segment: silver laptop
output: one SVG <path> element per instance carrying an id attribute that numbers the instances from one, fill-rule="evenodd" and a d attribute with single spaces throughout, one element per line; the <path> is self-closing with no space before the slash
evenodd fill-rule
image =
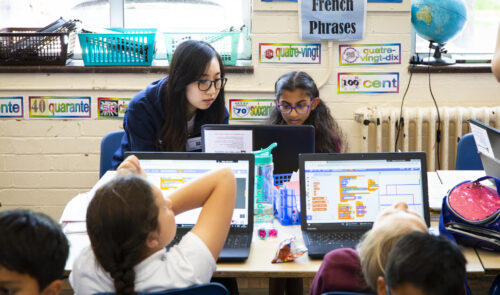
<path id="1" fill-rule="evenodd" d="M 424 152 L 404 153 L 351 153 L 329 154 L 299 154 L 301 197 L 301 228 L 309 256 L 313 258 L 321 258 L 330 251 L 337 248 L 349 247 L 354 248 L 364 233 L 370 229 L 378 214 L 385 209 L 401 201 L 406 202 L 410 209 L 420 214 L 429 226 L 430 222 L 428 201 L 426 157 Z"/>
<path id="2" fill-rule="evenodd" d="M 475 119 L 469 119 L 469 123 L 472 131 L 481 160 L 486 175 L 493 176 L 500 178 L 500 130 L 492 127 L 482 122 Z"/>
<path id="3" fill-rule="evenodd" d="M 165 195 L 169 195 L 169 190 L 177 188 L 181 184 L 189 181 L 211 170 L 221 167 L 230 167 L 235 175 L 237 194 L 235 207 L 227 240 L 219 257 L 219 261 L 239 261 L 247 259 L 249 254 L 253 230 L 254 164 L 254 155 L 249 153 L 199 153 L 149 152 L 126 152 L 125 156 L 132 154 L 136 155 L 149 180 L 160 188 Z M 182 213 L 176 216 L 177 232 L 173 242 L 168 247 L 178 243 L 183 235 L 187 233 L 197 222 L 201 209 L 199 208 Z"/>

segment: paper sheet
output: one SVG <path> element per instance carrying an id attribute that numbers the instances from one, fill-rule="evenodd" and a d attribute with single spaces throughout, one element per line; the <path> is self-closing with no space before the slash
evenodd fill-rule
<path id="1" fill-rule="evenodd" d="M 203 138 L 204 144 L 204 151 L 208 153 L 251 153 L 253 148 L 252 130 L 204 130 Z"/>
<path id="2" fill-rule="evenodd" d="M 493 151 L 488 135 L 486 130 L 473 124 L 469 124 L 475 140 L 477 148 L 479 153 L 482 153 L 491 157 L 494 158 Z"/>

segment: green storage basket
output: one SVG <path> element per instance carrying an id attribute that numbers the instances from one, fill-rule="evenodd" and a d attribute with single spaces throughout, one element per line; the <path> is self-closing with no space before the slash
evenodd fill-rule
<path id="1" fill-rule="evenodd" d="M 155 56 L 155 45 L 156 29 L 129 29 L 113 28 L 108 30 L 118 32 L 116 33 L 79 33 L 78 35 L 82 51 L 82 58 L 85 66 L 136 66 L 141 65 L 150 66 Z"/>
<path id="2" fill-rule="evenodd" d="M 236 31 L 234 32 L 222 32 L 200 33 L 164 33 L 164 37 L 166 44 L 166 48 L 167 58 L 170 63 L 176 47 L 182 42 L 188 40 L 201 40 L 206 42 L 213 46 L 220 55 L 224 65 L 235 65 L 238 55 L 238 46 L 241 32 Z"/>

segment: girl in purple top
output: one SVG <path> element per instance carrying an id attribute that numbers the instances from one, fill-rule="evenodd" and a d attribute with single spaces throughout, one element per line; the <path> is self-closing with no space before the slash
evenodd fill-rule
<path id="1" fill-rule="evenodd" d="M 279 125 L 311 125 L 315 127 L 315 153 L 338 153 L 347 150 L 347 145 L 343 137 L 342 131 L 335 120 L 332 116 L 329 109 L 319 96 L 319 91 L 313 79 L 307 73 L 299 71 L 295 71 L 282 75 L 275 84 L 275 102 L 277 107 L 271 113 L 268 123 Z"/>

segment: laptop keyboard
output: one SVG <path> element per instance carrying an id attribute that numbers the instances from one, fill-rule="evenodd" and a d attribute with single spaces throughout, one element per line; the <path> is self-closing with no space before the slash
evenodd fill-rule
<path id="1" fill-rule="evenodd" d="M 228 236 L 225 243 L 223 248 L 231 249 L 246 248 L 249 246 L 249 236 L 246 234 L 238 235 L 240 234 L 233 234 Z"/>
<path id="2" fill-rule="evenodd" d="M 223 248 L 232 249 L 245 248 L 249 247 L 250 240 L 248 235 L 246 234 L 232 234 L 227 236 L 227 238 Z M 186 233 L 180 233 L 178 232 L 172 241 L 167 247 L 167 249 L 179 243 L 182 238 Z"/>
<path id="3" fill-rule="evenodd" d="M 334 249 L 336 247 L 354 247 L 359 241 L 363 233 L 355 232 L 308 232 L 308 237 L 310 246 L 332 245 Z"/>

